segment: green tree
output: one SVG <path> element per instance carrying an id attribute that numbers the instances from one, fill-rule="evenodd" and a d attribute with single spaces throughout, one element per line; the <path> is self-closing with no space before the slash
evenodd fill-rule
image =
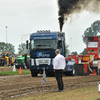
<path id="1" fill-rule="evenodd" d="M 18 54 L 20 55 L 29 54 L 29 50 L 26 49 L 26 44 L 25 43 L 21 43 L 20 45 L 19 43 Z"/>
<path id="2" fill-rule="evenodd" d="M 70 54 L 77 55 L 79 54 L 75 51 L 76 52 L 73 52 Z"/>
<path id="3" fill-rule="evenodd" d="M 83 41 L 86 45 L 87 41 L 87 37 L 84 36 L 96 36 L 98 32 L 99 34 L 100 32 L 100 20 L 98 20 L 94 22 L 90 25 L 92 26 L 88 28 L 84 31 L 84 35 L 82 36 L 83 40 Z"/>
<path id="4" fill-rule="evenodd" d="M 20 45 L 19 43 L 18 54 L 21 55 L 25 48 L 26 44 L 25 43 L 21 43 Z"/>
<path id="5" fill-rule="evenodd" d="M 15 49 L 13 45 L 9 43 L 1 42 L 0 43 L 0 50 L 1 54 L 3 52 L 11 52 L 13 55 L 15 53 Z"/>

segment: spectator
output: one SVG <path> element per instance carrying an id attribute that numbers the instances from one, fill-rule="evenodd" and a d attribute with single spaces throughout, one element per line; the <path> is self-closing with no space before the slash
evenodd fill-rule
<path id="1" fill-rule="evenodd" d="M 60 50 L 58 48 L 55 52 L 56 56 L 54 59 L 53 63 L 53 67 L 55 75 L 55 77 L 57 81 L 58 86 L 58 90 L 55 92 L 59 92 L 63 91 L 64 88 L 63 81 L 62 77 L 63 71 L 66 65 L 65 58 L 64 56 L 60 54 Z"/>

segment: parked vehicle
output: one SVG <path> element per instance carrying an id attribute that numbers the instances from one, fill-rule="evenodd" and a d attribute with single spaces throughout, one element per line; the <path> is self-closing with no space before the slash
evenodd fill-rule
<path id="1" fill-rule="evenodd" d="M 27 55 L 19 56 L 17 57 L 15 65 L 17 69 L 18 68 L 19 70 L 20 67 L 24 69 L 26 68 L 29 69 L 29 64 L 30 56 L 26 54 Z"/>
<path id="2" fill-rule="evenodd" d="M 1 54 L 0 61 L 0 66 L 4 66 L 5 58 L 7 61 L 7 65 L 9 66 L 13 66 L 14 64 L 14 59 L 10 52 L 4 52 Z"/>

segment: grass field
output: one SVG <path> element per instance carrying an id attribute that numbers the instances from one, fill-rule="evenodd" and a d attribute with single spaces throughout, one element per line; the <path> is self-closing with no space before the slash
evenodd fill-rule
<path id="1" fill-rule="evenodd" d="M 87 88 L 79 89 L 71 90 L 72 91 L 67 90 L 69 91 L 65 90 L 62 92 L 46 92 L 40 93 L 32 94 L 28 96 L 16 99 L 13 100 L 100 100 L 100 99 L 96 99 L 99 98 L 100 98 L 100 92 L 99 94 L 96 86 L 95 87 Z"/>
<path id="2" fill-rule="evenodd" d="M 0 71 L 0 75 L 19 75 L 19 71 L 2 71 L 1 73 Z M 22 74 L 30 74 L 32 72 L 28 71 L 22 71 Z"/>

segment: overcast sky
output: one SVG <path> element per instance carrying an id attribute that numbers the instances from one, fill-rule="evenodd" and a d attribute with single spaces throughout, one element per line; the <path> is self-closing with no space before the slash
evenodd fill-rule
<path id="1" fill-rule="evenodd" d="M 38 30 L 46 30 L 55 31 L 59 31 L 58 15 L 58 11 L 57 0 L 0 0 L 0 42 L 6 42 L 6 25 L 7 27 L 7 42 L 12 44 L 15 46 L 15 50 L 17 54 L 18 52 L 18 45 L 22 43 L 26 43 L 26 40 L 29 39 L 30 34 L 37 31 Z M 65 23 L 63 28 L 63 32 L 65 32 L 66 36 L 66 42 L 69 46 L 69 50 L 73 51 L 77 51 L 78 53 L 82 52 L 85 47 L 85 44 L 83 43 L 82 36 L 87 28 L 90 27 L 93 22 L 100 19 L 100 15 L 95 15 L 95 14 L 84 11 L 83 12 L 77 15 L 73 15 L 74 17 L 70 19 L 70 17 Z"/>

